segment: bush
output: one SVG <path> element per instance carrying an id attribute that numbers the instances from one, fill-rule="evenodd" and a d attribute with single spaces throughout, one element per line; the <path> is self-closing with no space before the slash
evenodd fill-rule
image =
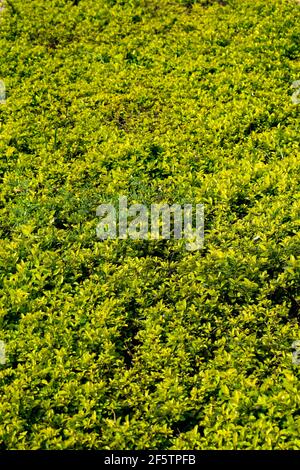
<path id="1" fill-rule="evenodd" d="M 7 360 L 1 367 L 0 440 L 3 449 L 299 449 L 299 366 L 292 363 L 292 341 L 299 339 L 299 108 L 291 102 L 291 83 L 299 78 L 300 33 L 299 6 L 287 0 L 229 0 L 225 2 L 186 2 L 171 0 L 124 1 L 10 0 L 0 18 L 0 66 L 6 89 L 6 103 L 0 105 L 1 146 L 0 340 L 4 341 Z M 115 201 L 119 194 L 128 195 L 130 202 L 205 203 L 205 247 L 189 253 L 176 241 L 96 240 L 96 207 L 102 202 Z"/>

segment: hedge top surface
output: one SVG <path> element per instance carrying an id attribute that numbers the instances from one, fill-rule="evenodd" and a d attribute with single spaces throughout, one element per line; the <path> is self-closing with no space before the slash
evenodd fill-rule
<path id="1" fill-rule="evenodd" d="M 300 35 L 299 5 L 287 0 L 178 1 L 174 0 L 48 0 L 9 0 L 0 16 L 0 78 L 5 83 L 6 101 L 0 105 L 0 339 L 5 347 L 5 363 L 0 365 L 0 448 L 12 449 L 299 449 L 299 365 L 292 362 L 292 342 L 300 339 L 299 314 L 299 107 L 291 102 L 292 82 L 299 79 Z M 115 202 L 120 194 L 127 195 L 130 202 L 205 203 L 205 247 L 197 252 L 187 252 L 179 241 L 96 240 L 96 207 L 103 202 Z"/>

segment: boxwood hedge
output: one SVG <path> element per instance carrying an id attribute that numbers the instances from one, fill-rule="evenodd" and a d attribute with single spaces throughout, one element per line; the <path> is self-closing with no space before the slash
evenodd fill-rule
<path id="1" fill-rule="evenodd" d="M 293 105 L 291 84 L 300 77 L 300 6 L 291 0 L 77 0 L 6 0 L 0 21 L 0 78 L 6 86 L 6 101 L 0 105 L 0 287 L 0 338 L 2 347 L 0 371 L 0 449 L 300 449 L 300 366 L 292 360 L 292 342 L 299 339 L 299 105 Z M 130 202 L 205 203 L 205 244 L 202 250 L 188 252 L 179 241 L 98 240 L 96 236 L 96 208 L 101 202 L 116 201 L 119 195 L 127 195 Z"/>

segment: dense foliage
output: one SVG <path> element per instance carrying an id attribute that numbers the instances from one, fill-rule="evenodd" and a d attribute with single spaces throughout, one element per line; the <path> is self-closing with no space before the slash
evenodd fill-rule
<path id="1" fill-rule="evenodd" d="M 0 365 L 0 448 L 11 449 L 300 449 L 300 365 L 292 364 L 292 342 L 300 338 L 299 317 L 299 107 L 291 101 L 291 84 L 300 77 L 300 5 L 290 0 L 228 0 L 224 1 L 162 0 L 7 0 L 0 21 L 0 78 L 6 85 L 6 103 L 0 105 L 0 289 L 0 339 L 5 345 L 6 362 Z M 130 202 L 205 203 L 205 246 L 200 251 L 188 252 L 180 241 L 98 240 L 96 236 L 96 207 L 103 202 L 116 201 L 119 195 L 127 195 Z"/>

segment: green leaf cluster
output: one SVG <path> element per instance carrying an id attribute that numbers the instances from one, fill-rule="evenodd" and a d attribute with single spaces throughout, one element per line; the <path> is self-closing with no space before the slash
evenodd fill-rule
<path id="1" fill-rule="evenodd" d="M 0 78 L 6 86 L 6 102 L 0 104 L 0 337 L 5 347 L 5 359 L 0 366 L 0 449 L 300 449 L 300 368 L 292 362 L 292 342 L 300 339 L 299 316 L 299 107 L 291 102 L 291 84 L 300 78 L 300 36 L 299 5 L 289 0 L 230 0 L 224 1 L 128 0 L 9 0 L 0 16 Z M 205 203 L 205 248 L 189 253 L 179 241 L 96 240 L 96 207 L 101 203 L 116 202 L 119 195 L 127 195 L 131 203 Z"/>

